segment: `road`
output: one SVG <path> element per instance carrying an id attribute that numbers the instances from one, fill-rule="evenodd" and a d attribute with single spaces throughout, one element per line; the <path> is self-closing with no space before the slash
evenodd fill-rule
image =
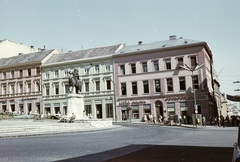
<path id="1" fill-rule="evenodd" d="M 49 161 L 121 161 L 191 161 L 230 161 L 234 143 L 237 139 L 237 128 L 230 128 L 196 129 L 190 128 L 162 126 L 160 127 L 156 125 L 132 125 L 128 124 L 120 128 L 95 132 L 89 132 L 69 134 L 49 136 L 45 136 L 21 138 L 6 138 L 0 139 L 0 161 L 13 161 L 21 162 L 32 161 L 36 162 Z"/>

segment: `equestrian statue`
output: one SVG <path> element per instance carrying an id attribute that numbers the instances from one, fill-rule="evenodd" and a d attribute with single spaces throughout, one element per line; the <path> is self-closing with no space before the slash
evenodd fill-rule
<path id="1" fill-rule="evenodd" d="M 74 93 L 73 91 L 74 89 L 73 90 L 74 86 L 76 91 L 75 93 L 79 94 L 81 92 L 82 82 L 80 79 L 78 72 L 77 68 L 76 70 L 75 68 L 73 72 L 72 72 L 69 71 L 68 73 L 73 75 L 69 77 L 69 86 L 68 90 L 70 93 Z"/>

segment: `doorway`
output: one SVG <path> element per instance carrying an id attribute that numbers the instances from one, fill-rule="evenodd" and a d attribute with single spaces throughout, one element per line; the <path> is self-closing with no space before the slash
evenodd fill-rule
<path id="1" fill-rule="evenodd" d="M 100 105 L 96 105 L 96 112 L 97 118 L 102 118 L 102 105 L 98 104 Z"/>
<path id="2" fill-rule="evenodd" d="M 163 105 L 161 101 L 157 101 L 155 102 L 156 116 L 158 120 L 161 114 L 162 118 L 164 115 L 163 109 Z"/>

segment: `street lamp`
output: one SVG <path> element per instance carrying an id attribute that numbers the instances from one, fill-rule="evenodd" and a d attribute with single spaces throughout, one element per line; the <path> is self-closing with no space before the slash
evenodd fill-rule
<path id="1" fill-rule="evenodd" d="M 194 107 L 196 116 L 196 120 L 197 118 L 198 108 L 196 102 L 196 98 L 194 86 L 194 82 L 193 73 L 194 71 L 198 70 L 206 64 L 202 64 L 200 65 L 196 64 L 196 66 L 189 67 L 189 66 L 185 64 L 185 66 L 181 65 L 178 66 L 181 67 L 183 69 L 188 70 L 186 71 L 191 71 L 192 73 L 192 86 L 194 97 Z"/>

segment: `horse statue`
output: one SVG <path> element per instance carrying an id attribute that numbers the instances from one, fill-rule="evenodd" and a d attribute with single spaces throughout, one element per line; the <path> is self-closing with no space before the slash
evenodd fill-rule
<path id="1" fill-rule="evenodd" d="M 68 90 L 71 94 L 73 91 L 74 86 L 76 91 L 75 93 L 79 94 L 81 92 L 82 82 L 79 78 L 78 72 L 75 68 L 73 72 L 68 72 L 74 76 L 72 77 L 71 75 L 69 78 L 69 86 Z"/>
<path id="2" fill-rule="evenodd" d="M 73 88 L 75 87 L 76 93 L 79 94 L 81 92 L 82 82 L 81 80 L 76 80 L 72 77 L 70 77 L 69 80 L 69 85 L 68 90 L 71 94 L 73 92 Z"/>

